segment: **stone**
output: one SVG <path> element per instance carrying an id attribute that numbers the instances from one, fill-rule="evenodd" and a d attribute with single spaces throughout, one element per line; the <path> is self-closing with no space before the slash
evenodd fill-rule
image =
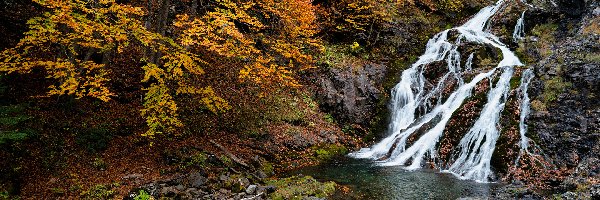
<path id="1" fill-rule="evenodd" d="M 265 186 L 264 188 L 267 193 L 272 193 L 276 191 L 276 187 L 272 185 L 267 185 L 269 186 Z"/>
<path id="2" fill-rule="evenodd" d="M 178 191 L 175 187 L 171 186 L 172 187 L 164 187 L 160 189 L 160 196 L 170 197 L 174 197 L 178 192 Z"/>
<path id="3" fill-rule="evenodd" d="M 249 185 L 246 189 L 246 191 L 245 189 L 246 194 L 254 194 L 256 192 L 257 186 L 258 185 Z"/>
<path id="4" fill-rule="evenodd" d="M 180 185 L 175 186 L 175 187 L 178 191 L 182 191 L 186 188 L 184 186 L 180 184 Z"/>
<path id="5" fill-rule="evenodd" d="M 594 200 L 600 200 L 600 184 L 597 184 L 592 186 L 591 185 L 590 190 L 591 198 Z"/>
<path id="6" fill-rule="evenodd" d="M 201 175 L 200 173 L 196 172 L 197 173 L 193 173 L 188 176 L 188 182 L 190 187 L 196 187 L 194 188 L 200 187 L 205 185 L 207 181 L 207 178 Z"/>
<path id="7" fill-rule="evenodd" d="M 564 193 L 561 195 L 562 199 L 569 200 L 574 200 L 579 199 L 577 194 L 573 192 L 567 192 L 565 193 Z"/>
<path id="8" fill-rule="evenodd" d="M 268 176 L 264 171 L 260 170 L 259 169 L 256 173 L 257 176 L 261 179 L 267 178 Z"/>
<path id="9" fill-rule="evenodd" d="M 250 182 L 247 178 L 243 177 L 242 178 L 238 178 L 240 179 L 238 180 L 241 186 L 245 188 L 246 187 L 251 184 L 250 183 Z"/>
<path id="10" fill-rule="evenodd" d="M 229 176 L 224 174 L 223 174 L 219 176 L 219 180 L 221 181 L 225 181 L 229 180 Z"/>

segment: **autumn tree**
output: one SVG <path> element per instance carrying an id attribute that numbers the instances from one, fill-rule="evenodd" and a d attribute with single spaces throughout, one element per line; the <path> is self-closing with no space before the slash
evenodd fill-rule
<path id="1" fill-rule="evenodd" d="M 149 127 L 148 131 L 143 135 L 152 138 L 158 133 L 171 132 L 182 125 L 177 113 L 178 109 L 174 94 L 192 94 L 201 96 L 201 103 L 214 113 L 229 109 L 229 104 L 215 94 L 211 87 L 201 87 L 191 84 L 191 80 L 196 79 L 204 73 L 203 66 L 208 65 L 197 55 L 191 53 L 172 39 L 145 29 L 141 20 L 144 13 L 141 8 L 116 3 L 112 0 L 85 1 L 81 0 L 33 0 L 49 10 L 41 16 L 30 19 L 28 23 L 30 29 L 15 47 L 0 52 L 0 71 L 6 73 L 30 73 L 35 68 L 42 68 L 50 79 L 56 80 L 56 84 L 50 86 L 47 95 L 72 95 L 77 98 L 92 97 L 108 102 L 115 95 L 106 84 L 110 81 L 110 71 L 107 67 L 110 53 L 120 53 L 135 48 L 142 47 L 161 56 L 151 61 L 145 56 L 140 59 L 144 77 L 141 81 L 146 86 L 142 113 Z M 91 59 L 100 54 L 104 59 Z"/>
<path id="2" fill-rule="evenodd" d="M 197 16 L 179 15 L 174 25 L 180 32 L 177 42 L 181 45 L 187 47 L 201 55 L 209 55 L 227 59 L 229 62 L 218 62 L 222 65 L 239 68 L 239 78 L 244 81 L 248 81 L 257 84 L 266 91 L 280 87 L 296 87 L 300 85 L 296 77 L 296 73 L 314 67 L 312 53 L 318 52 L 321 48 L 320 41 L 313 36 L 318 32 L 316 20 L 315 9 L 309 0 L 284 1 L 280 0 L 216 0 L 213 7 L 207 13 L 202 13 Z"/>
<path id="3" fill-rule="evenodd" d="M 346 37 L 350 36 L 350 39 L 354 41 L 361 41 L 368 44 L 375 43 L 378 38 L 379 33 L 387 27 L 391 25 L 392 20 L 398 13 L 398 9 L 405 4 L 412 4 L 414 1 L 402 0 L 367 0 L 363 1 L 351 0 L 334 0 L 332 1 L 324 1 L 319 4 L 319 16 L 325 33 L 332 34 L 336 34 L 336 37 Z"/>

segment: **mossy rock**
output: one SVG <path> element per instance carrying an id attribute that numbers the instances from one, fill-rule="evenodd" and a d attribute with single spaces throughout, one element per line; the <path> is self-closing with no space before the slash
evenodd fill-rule
<path id="1" fill-rule="evenodd" d="M 331 181 L 322 183 L 310 176 L 292 176 L 292 177 L 268 181 L 267 182 L 268 185 L 272 185 L 276 187 L 276 191 L 270 194 L 269 198 L 276 200 L 281 200 L 285 199 L 294 200 L 298 200 L 302 199 L 306 197 L 315 197 L 322 198 L 327 197 L 334 194 L 337 184 Z"/>
<path id="2" fill-rule="evenodd" d="M 314 153 L 315 158 L 320 161 L 329 161 L 336 157 L 344 155 L 348 153 L 348 149 L 344 146 L 337 144 L 329 144 L 331 145 L 327 145 L 318 147 L 313 147 Z"/>

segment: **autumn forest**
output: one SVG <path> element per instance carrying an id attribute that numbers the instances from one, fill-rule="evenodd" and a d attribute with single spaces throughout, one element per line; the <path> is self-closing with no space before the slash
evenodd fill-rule
<path id="1" fill-rule="evenodd" d="M 4 0 L 0 5 L 0 131 L 0 199 L 345 199 L 393 199 L 398 197 L 378 196 L 377 189 L 367 191 L 351 183 L 310 172 L 313 167 L 348 162 L 346 155 L 381 140 L 388 133 L 394 95 L 390 92 L 401 79 L 403 72 L 419 59 L 429 39 L 440 31 L 461 25 L 481 9 L 495 3 L 486 0 L 120 0 Z M 503 11 L 492 19 L 497 28 L 492 31 L 523 60 L 532 65 L 554 55 L 546 52 L 553 44 L 538 39 L 529 43 L 508 39 L 522 10 L 533 9 L 531 28 L 526 24 L 525 32 L 558 44 L 558 30 L 546 24 L 580 23 L 575 18 L 528 6 L 524 1 L 509 0 Z M 535 180 L 528 175 L 522 179 L 506 171 L 512 167 L 501 163 L 492 163 L 501 180 L 521 180 L 532 190 L 544 195 L 559 188 L 549 180 L 570 175 L 572 166 L 555 164 L 552 170 L 531 172 L 546 174 Z M 458 124 L 470 125 L 471 119 L 483 96 L 476 93 L 492 86 L 478 86 L 474 95 L 456 115 L 467 120 L 451 119 L 448 131 L 465 132 Z M 475 53 L 473 68 L 484 69 L 497 63 L 498 54 L 489 45 L 479 49 L 466 42 L 461 48 Z M 442 62 L 432 62 L 422 73 L 428 77 L 438 77 L 445 73 Z M 571 82 L 561 79 L 559 89 L 541 89 L 542 96 L 548 90 L 564 92 Z M 593 24 L 599 22 L 589 9 L 582 16 Z M 553 100 L 541 101 L 548 107 L 558 104 Z M 598 34 L 598 26 L 590 30 L 583 35 Z M 451 82 L 439 98 L 451 92 Z M 546 31 L 557 31 L 549 40 Z M 504 159 L 514 154 L 498 154 Z M 593 56 L 587 63 L 597 63 Z"/>

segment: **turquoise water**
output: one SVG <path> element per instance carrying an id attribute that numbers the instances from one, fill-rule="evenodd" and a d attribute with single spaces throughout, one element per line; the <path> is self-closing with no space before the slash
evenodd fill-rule
<path id="1" fill-rule="evenodd" d="M 485 198 L 489 196 L 493 188 L 498 186 L 498 184 L 492 183 L 478 183 L 473 181 L 461 180 L 449 174 L 431 170 L 408 171 L 399 166 L 385 167 L 374 165 L 372 161 L 345 158 L 336 162 L 318 166 L 304 168 L 291 172 L 290 175 L 308 175 L 322 181 L 334 181 L 339 184 L 347 186 L 353 191 L 349 194 L 343 194 L 339 192 L 331 199 L 453 199 L 469 197 L 472 198 Z"/>

